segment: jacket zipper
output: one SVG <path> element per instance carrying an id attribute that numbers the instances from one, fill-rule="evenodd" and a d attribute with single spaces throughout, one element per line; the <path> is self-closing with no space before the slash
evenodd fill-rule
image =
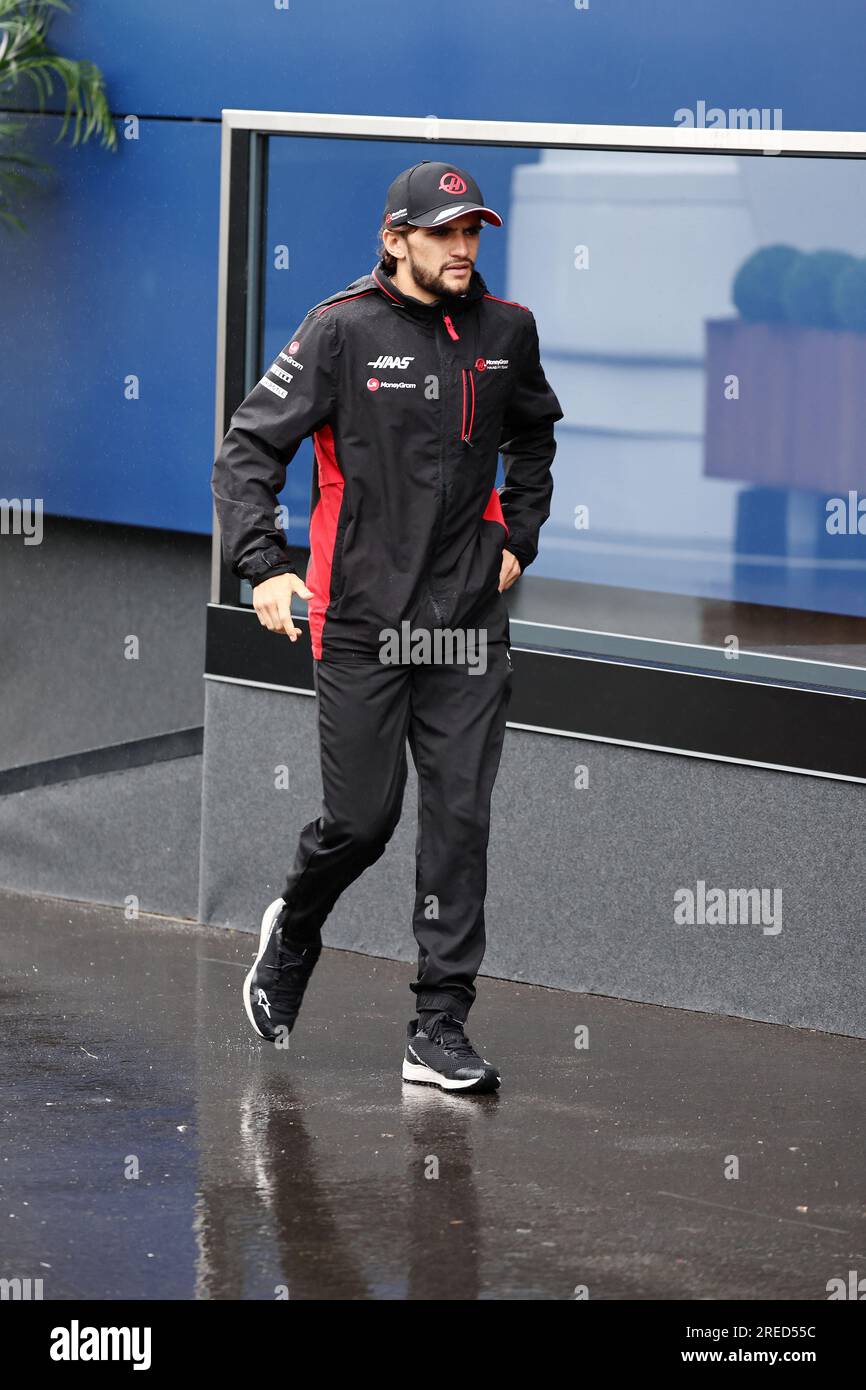
<path id="1" fill-rule="evenodd" d="M 444 432 L 440 430 L 439 453 L 437 462 L 438 472 L 437 501 L 437 515 L 431 547 L 431 557 L 435 552 L 435 548 L 441 533 L 444 517 L 445 492 L 443 466 Z M 450 337 L 455 340 L 458 336 L 449 316 L 443 313 L 443 321 Z M 428 586 L 428 592 L 437 620 L 441 622 L 441 614 L 438 606 Z M 442 355 L 440 351 L 440 360 Z"/>
<path id="2" fill-rule="evenodd" d="M 438 505 L 439 509 L 431 549 L 431 554 L 435 554 L 435 548 L 442 530 L 444 522 L 445 498 L 444 477 L 442 463 L 442 457 L 445 439 L 442 433 L 440 439 L 438 466 L 439 477 L 438 496 Z M 449 338 L 453 341 L 459 341 L 459 335 L 450 316 L 443 312 L 442 319 Z M 442 622 L 442 612 L 428 585 L 428 594 L 437 622 Z M 466 389 L 464 376 L 464 394 Z"/>
<path id="3" fill-rule="evenodd" d="M 475 409 L 475 394 L 474 375 L 472 369 L 463 368 L 461 372 L 463 395 L 463 409 L 460 434 L 461 439 L 468 447 L 473 447 L 471 438 Z M 459 341 L 459 336 L 451 318 L 448 314 L 443 313 L 443 321 L 450 337 L 454 341 Z M 467 377 L 468 379 L 469 409 L 469 420 L 467 429 Z"/>
<path id="4" fill-rule="evenodd" d="M 462 394 L 462 410 L 460 438 L 469 448 L 473 447 L 471 438 L 474 421 L 475 407 L 475 391 L 474 374 L 472 369 L 461 368 Z M 459 335 L 450 316 L 443 313 L 443 321 L 451 341 L 459 341 Z M 444 508 L 441 508 L 434 538 L 434 549 L 444 521 Z M 442 621 L 441 610 L 430 592 L 431 602 L 438 621 Z M 441 465 L 441 443 L 440 446 L 440 490 L 443 483 Z M 440 491 L 440 509 L 444 500 L 444 493 Z"/>
<path id="5" fill-rule="evenodd" d="M 473 448 L 471 439 L 475 409 L 475 397 L 474 374 L 472 369 L 461 369 L 463 392 L 463 408 L 460 433 L 462 442 Z M 469 413 L 468 428 L 467 426 L 467 381 L 468 379 Z"/>

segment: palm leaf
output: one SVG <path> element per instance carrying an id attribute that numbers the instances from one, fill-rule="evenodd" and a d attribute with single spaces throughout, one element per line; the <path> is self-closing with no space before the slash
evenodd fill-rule
<path id="1" fill-rule="evenodd" d="M 63 122 L 54 144 L 63 139 L 73 121 L 73 146 L 97 134 L 105 148 L 116 149 L 118 140 L 100 68 L 85 60 L 70 59 L 53 51 L 47 41 L 48 29 L 56 11 L 72 12 L 67 0 L 0 0 L 0 94 L 26 81 L 34 88 L 40 111 L 44 111 L 48 100 L 54 93 L 55 80 L 60 82 L 64 97 Z M 0 145 L 0 162 L 45 171 L 52 167 L 28 156 L 18 138 L 29 127 L 23 122 L 7 121 L 0 117 L 0 141 L 6 141 L 5 148 Z M 21 192 L 23 182 L 33 184 L 25 175 L 15 178 L 12 170 L 0 168 L 0 221 L 24 231 L 24 224 L 6 205 L 10 189 Z"/>

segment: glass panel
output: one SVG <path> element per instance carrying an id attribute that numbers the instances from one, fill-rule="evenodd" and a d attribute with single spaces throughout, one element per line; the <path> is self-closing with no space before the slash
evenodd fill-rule
<path id="1" fill-rule="evenodd" d="M 263 366 L 277 354 L 309 306 L 372 268 L 385 190 L 397 171 L 423 157 L 451 159 L 473 171 L 488 202 L 504 213 L 504 229 L 484 228 L 478 265 L 492 292 L 530 305 L 538 321 L 545 371 L 562 404 L 552 508 L 536 562 L 509 594 L 514 644 L 856 692 L 866 689 L 866 528 L 857 491 L 866 449 L 866 241 L 866 163 L 851 159 L 533 149 L 279 136 L 270 138 Z M 291 466 L 285 492 L 292 544 L 307 545 L 311 450 L 307 444 Z"/>

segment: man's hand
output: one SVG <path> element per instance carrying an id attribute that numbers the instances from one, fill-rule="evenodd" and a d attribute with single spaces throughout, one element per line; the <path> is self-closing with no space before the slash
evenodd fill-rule
<path id="1" fill-rule="evenodd" d="M 515 556 L 508 549 L 503 549 L 499 581 L 499 591 L 502 592 L 510 587 L 520 576 L 522 572 L 520 565 Z"/>
<path id="2" fill-rule="evenodd" d="M 257 584 L 253 590 L 253 605 L 261 624 L 269 630 L 286 634 L 295 642 L 301 633 L 293 621 L 291 613 L 291 599 L 293 594 L 297 594 L 304 600 L 310 600 L 314 595 L 297 574 L 285 573 Z"/>

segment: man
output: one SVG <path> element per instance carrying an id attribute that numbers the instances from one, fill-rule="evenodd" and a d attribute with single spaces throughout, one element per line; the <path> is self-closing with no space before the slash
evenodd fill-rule
<path id="1" fill-rule="evenodd" d="M 552 494 L 553 425 L 563 414 L 541 368 L 536 324 L 529 309 L 490 295 L 475 265 L 482 222 L 503 225 L 466 170 L 425 160 L 400 174 L 390 186 L 380 235 L 382 256 L 373 271 L 311 309 L 285 348 L 236 411 L 214 464 L 213 488 L 226 558 L 235 573 L 250 579 L 259 622 L 295 642 L 300 634 L 290 611 L 293 594 L 306 601 L 314 665 L 323 788 L 322 815 L 303 829 L 284 892 L 263 914 L 257 957 L 243 987 L 247 1016 L 259 1035 L 278 1042 L 291 1031 L 322 946 L 321 927 L 342 891 L 381 856 L 400 818 L 410 744 L 419 782 L 416 888 L 413 928 L 418 947 L 417 1017 L 409 1023 L 402 1078 L 457 1091 L 491 1091 L 501 1083 L 498 1069 L 477 1053 L 464 1032 L 483 955 L 490 798 L 500 759 L 512 680 L 508 613 L 502 595 L 534 560 Z M 294 571 L 277 517 L 277 497 L 300 441 L 311 433 L 315 444 L 307 583 Z M 500 450 L 507 480 L 499 493 L 494 487 Z M 445 638 L 459 649 L 443 657 Z"/>

